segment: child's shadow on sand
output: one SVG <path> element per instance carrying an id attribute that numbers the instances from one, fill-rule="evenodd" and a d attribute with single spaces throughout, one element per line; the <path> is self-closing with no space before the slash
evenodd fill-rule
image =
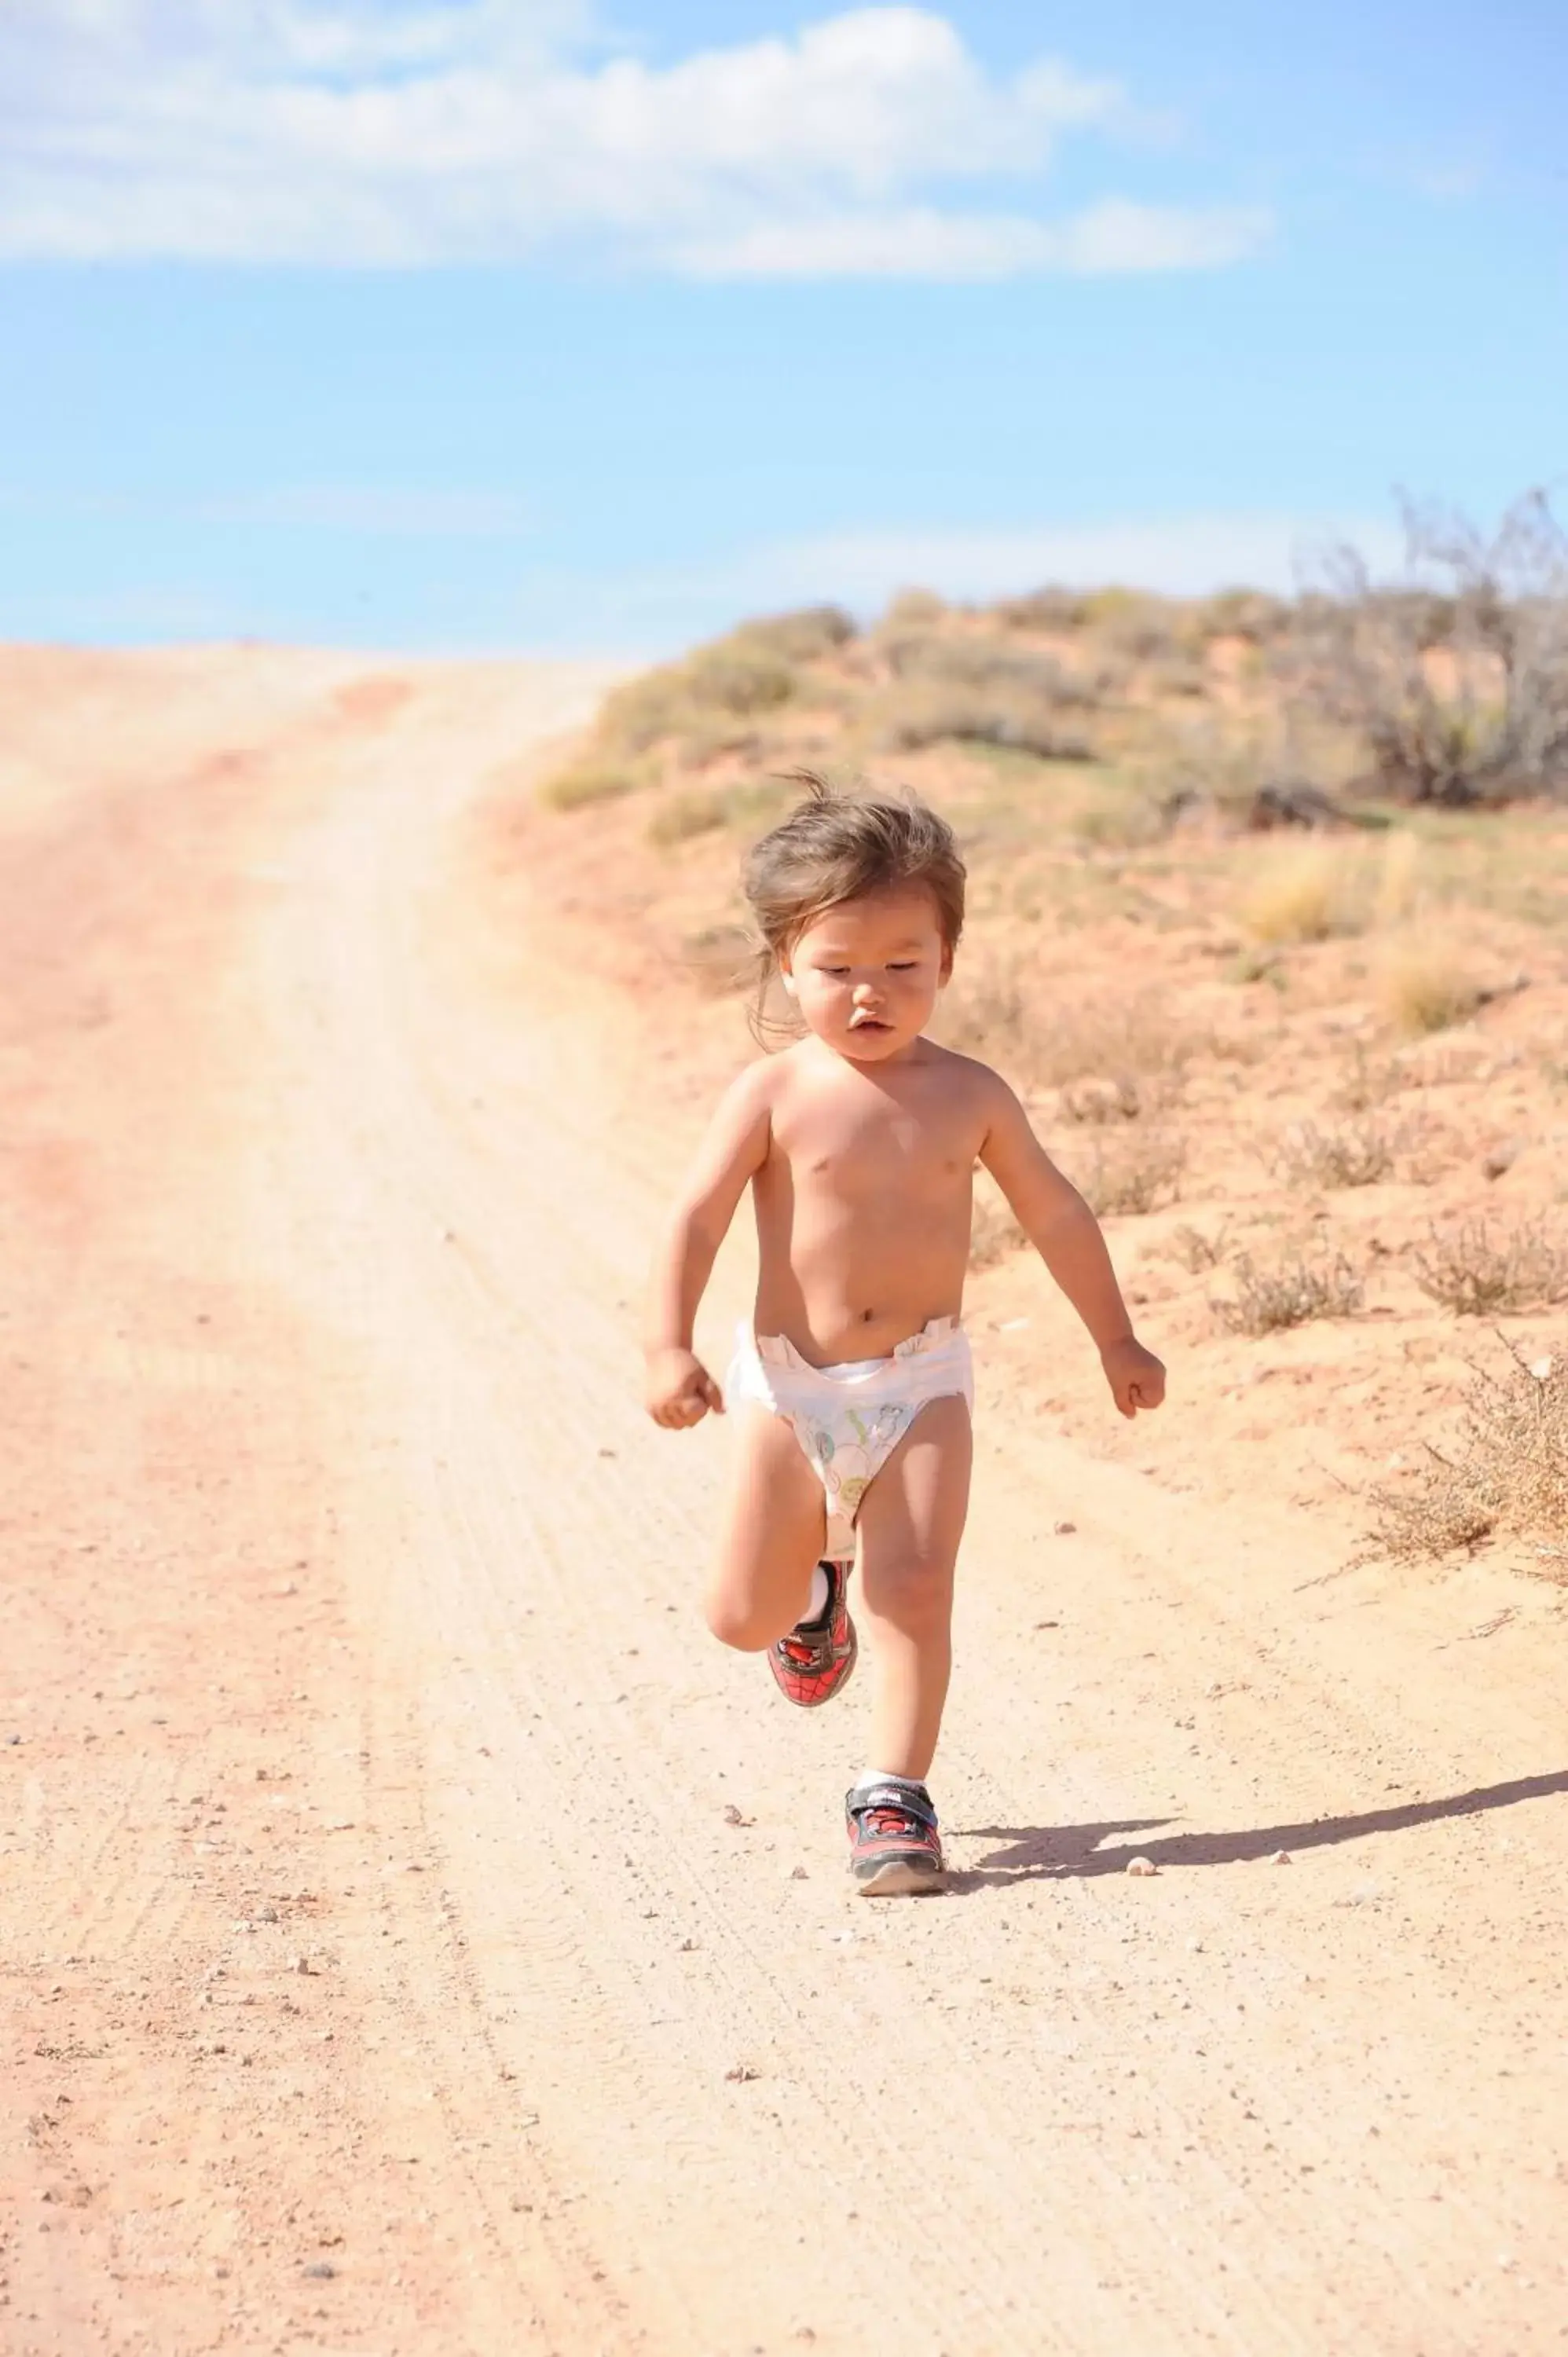
<path id="1" fill-rule="evenodd" d="M 1131 1857 L 1143 1855 L 1160 1868 L 1226 1865 L 1344 1843 L 1378 1834 L 1397 1832 L 1447 1819 L 1475 1815 L 1534 1799 L 1568 1792 L 1568 1769 L 1474 1789 L 1462 1793 L 1351 1814 L 1221 1833 L 1176 1833 L 1155 1840 L 1111 1842 L 1113 1836 L 1152 1833 L 1173 1822 L 1167 1818 L 1052 1827 L 953 1827 L 957 1838 L 998 1840 L 1007 1845 L 966 1868 L 949 1869 L 947 1887 L 957 1895 L 1036 1878 L 1071 1878 L 1124 1872 Z"/>

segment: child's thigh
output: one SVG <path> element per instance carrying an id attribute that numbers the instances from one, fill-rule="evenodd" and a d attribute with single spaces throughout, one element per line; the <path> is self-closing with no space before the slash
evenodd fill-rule
<path id="1" fill-rule="evenodd" d="M 788 1421 L 754 1404 L 744 1404 L 732 1410 L 734 1456 L 729 1496 L 710 1595 L 731 1615 L 779 1624 L 772 1636 L 794 1624 L 826 1537 L 826 1509 L 822 1486 Z"/>
<path id="2" fill-rule="evenodd" d="M 866 1491 L 858 1514 L 862 1581 L 872 1606 L 879 1578 L 920 1566 L 940 1578 L 950 1578 L 966 1520 L 972 1452 L 972 1425 L 968 1405 L 961 1395 L 928 1402 Z"/>

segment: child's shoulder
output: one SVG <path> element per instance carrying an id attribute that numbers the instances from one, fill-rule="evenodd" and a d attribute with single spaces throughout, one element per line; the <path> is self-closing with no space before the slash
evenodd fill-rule
<path id="1" fill-rule="evenodd" d="M 1012 1094 L 1009 1084 L 995 1069 L 979 1059 L 927 1039 L 922 1043 L 932 1060 L 932 1068 L 946 1086 L 982 1101 Z"/>

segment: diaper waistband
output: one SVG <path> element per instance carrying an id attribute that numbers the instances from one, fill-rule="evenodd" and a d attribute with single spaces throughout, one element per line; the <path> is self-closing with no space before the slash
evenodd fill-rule
<path id="1" fill-rule="evenodd" d="M 877 1371 L 941 1351 L 965 1338 L 961 1317 L 950 1316 L 929 1320 L 923 1329 L 897 1343 L 889 1356 L 819 1367 L 807 1361 L 786 1335 L 755 1335 L 749 1326 L 741 1326 L 741 1340 L 751 1343 L 763 1363 L 788 1367 L 809 1375 L 835 1380 L 858 1380 Z"/>

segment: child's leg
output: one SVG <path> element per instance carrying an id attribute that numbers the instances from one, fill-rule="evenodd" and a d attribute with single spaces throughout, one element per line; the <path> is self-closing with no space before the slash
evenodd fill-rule
<path id="1" fill-rule="evenodd" d="M 822 1487 L 787 1420 L 747 1403 L 732 1409 L 736 1456 L 732 1485 L 717 1561 L 708 1591 L 707 1616 L 711 1629 L 723 1641 L 740 1650 L 761 1651 L 791 1630 L 803 1616 L 811 1596 L 812 1574 L 826 1538 L 826 1508 Z"/>
<path id="2" fill-rule="evenodd" d="M 924 1781 L 934 1755 L 950 1669 L 950 1620 L 954 1568 L 967 1509 L 972 1455 L 971 1414 L 962 1397 L 947 1397 L 928 1404 L 867 1490 L 859 1514 L 861 1598 L 860 1624 L 875 1666 L 870 1762 L 879 1773 Z"/>

